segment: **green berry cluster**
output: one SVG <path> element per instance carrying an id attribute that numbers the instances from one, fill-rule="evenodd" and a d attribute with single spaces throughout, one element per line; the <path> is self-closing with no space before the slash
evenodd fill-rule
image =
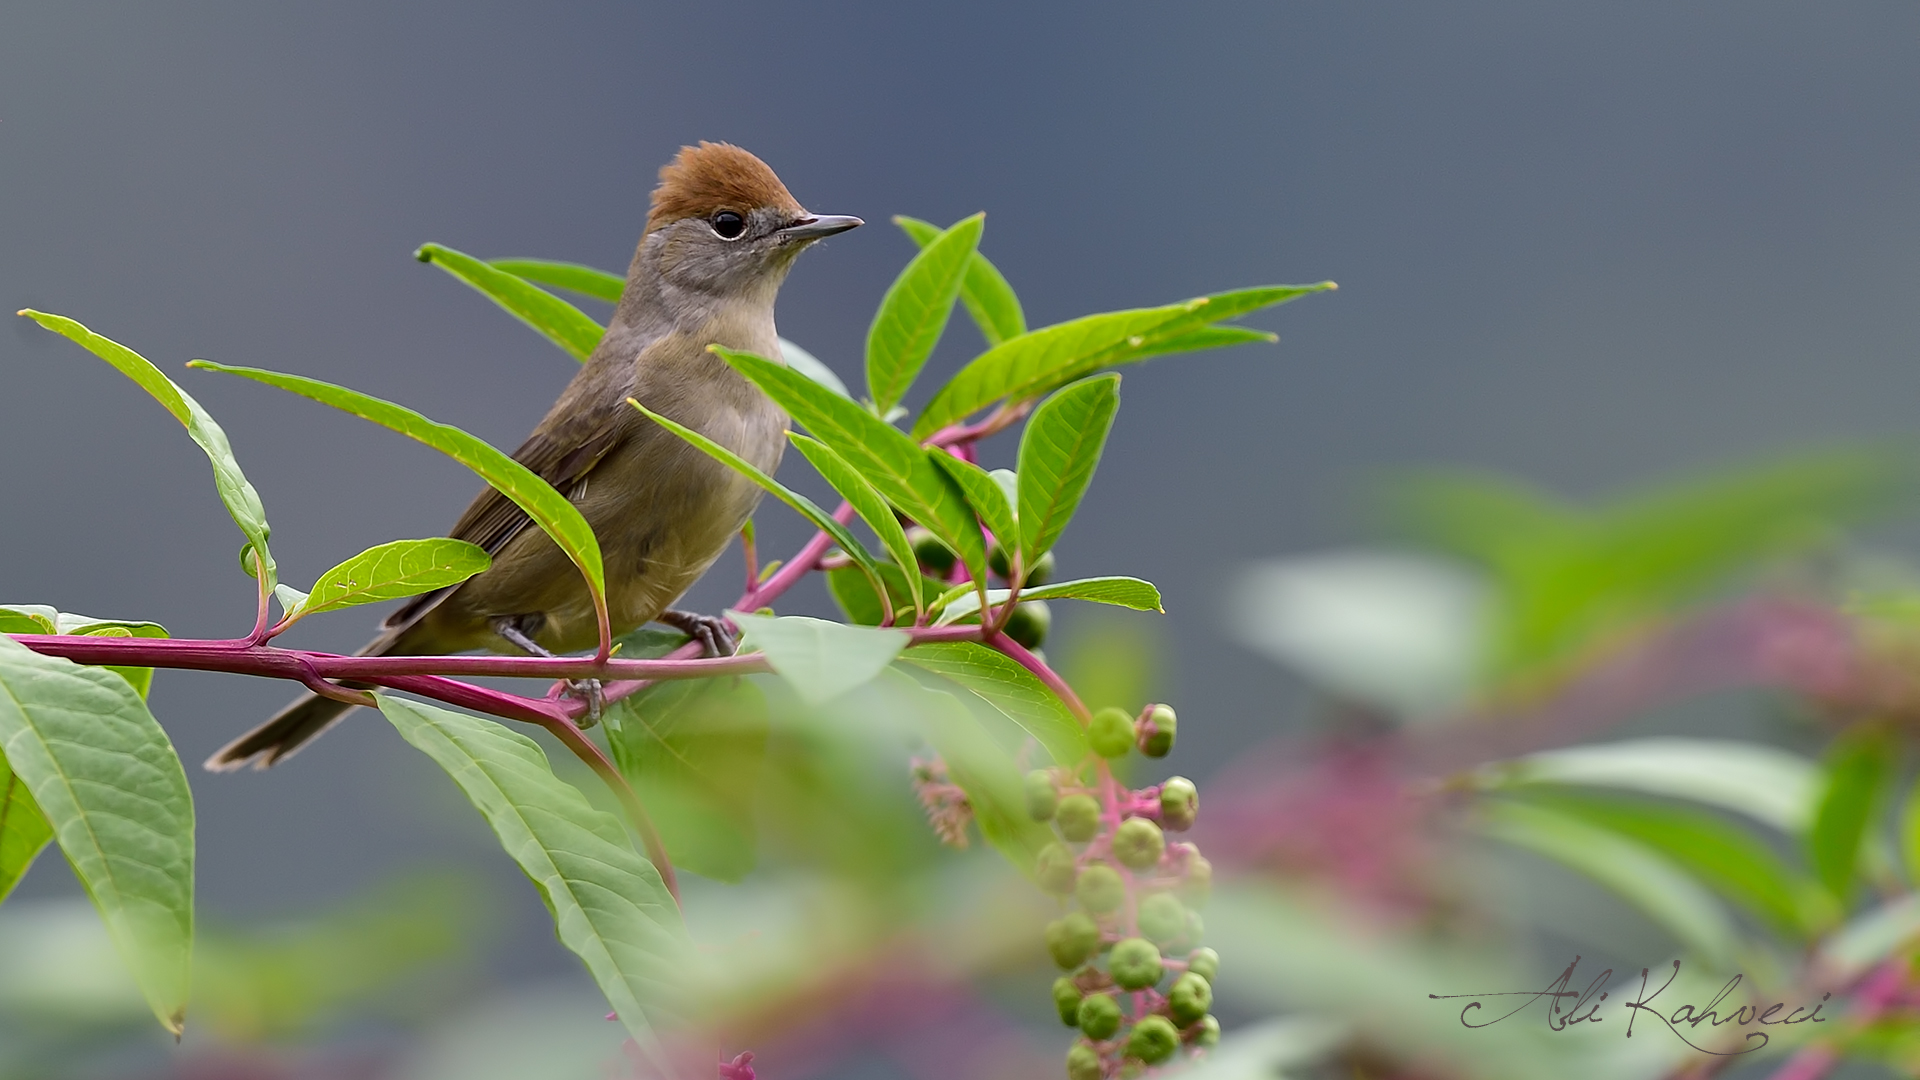
<path id="1" fill-rule="evenodd" d="M 1030 650 L 1042 648 L 1051 627 L 1051 611 L 1045 600 L 1025 600 L 1017 602 L 1001 629 L 1011 639 Z M 944 581 L 953 573 L 957 560 L 956 554 L 931 532 L 919 526 L 908 529 L 907 535 L 923 572 Z M 1046 551 L 1022 576 L 1021 587 L 1036 587 L 1052 579 L 1056 563 L 1054 554 Z M 991 570 L 1004 584 L 1012 585 L 1011 576 L 1013 572 L 1006 550 L 996 542 L 988 548 L 988 563 Z"/>
<path id="2" fill-rule="evenodd" d="M 1166 834 L 1190 829 L 1197 817 L 1199 795 L 1193 782 L 1179 776 L 1139 792 L 1121 788 L 1102 759 L 1075 770 L 1039 769 L 1026 776 L 1027 809 L 1034 819 L 1052 822 L 1059 839 L 1039 852 L 1035 873 L 1042 888 L 1066 902 L 1068 911 L 1046 927 L 1049 955 L 1064 972 L 1053 984 L 1053 998 L 1061 1022 L 1080 1031 L 1066 1059 L 1069 1080 L 1103 1080 L 1171 1060 L 1183 1045 L 1200 1050 L 1217 1043 L 1220 1023 L 1209 1012 L 1219 955 L 1199 945 L 1204 926 L 1198 910 L 1211 887 L 1211 866 L 1191 843 L 1169 840 Z M 1117 708 L 1096 712 L 1088 729 L 1090 746 L 1101 759 L 1117 758 L 1136 750 L 1150 757 L 1164 756 L 1172 747 L 1177 724 L 1172 708 L 1153 704 L 1133 718 Z"/>

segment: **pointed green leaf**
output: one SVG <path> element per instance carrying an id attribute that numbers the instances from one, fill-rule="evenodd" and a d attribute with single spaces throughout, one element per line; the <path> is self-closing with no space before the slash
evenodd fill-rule
<path id="1" fill-rule="evenodd" d="M 874 679 L 904 649 L 910 638 L 904 631 L 854 626 L 800 616 L 774 617 L 728 611 L 728 616 L 742 629 L 742 646 L 761 650 L 774 672 L 784 678 L 806 704 L 821 704 Z"/>
<path id="2" fill-rule="evenodd" d="M 824 444 L 795 432 L 789 432 L 788 437 L 822 476 L 854 509 L 873 531 L 902 572 L 900 578 L 916 612 L 924 610 L 924 600 L 916 556 L 895 513 L 876 489 L 840 456 Z"/>
<path id="3" fill-rule="evenodd" d="M 951 547 L 976 580 L 986 580 L 984 544 L 972 513 L 954 482 L 929 460 L 913 440 L 850 401 L 831 394 L 799 374 L 763 358 L 714 346 L 714 350 L 857 470 L 888 500 Z"/>
<path id="4" fill-rule="evenodd" d="M 545 755 L 534 741 L 496 722 L 379 693 L 379 709 L 406 740 L 441 765 L 483 816 L 504 848 L 536 886 L 553 917 L 560 942 L 580 957 L 637 1044 L 657 1055 L 656 1029 L 683 1019 L 686 972 L 693 959 L 690 940 L 675 903 L 652 864 L 635 851 L 622 825 L 614 817 L 593 807 L 578 789 L 555 776 Z"/>
<path id="5" fill-rule="evenodd" d="M 847 617 L 848 621 L 859 625 L 876 626 L 881 624 L 889 612 L 897 612 L 896 621 L 913 608 L 913 599 L 905 576 L 895 564 L 889 562 L 879 564 L 880 577 L 888 593 L 886 608 L 882 609 L 882 602 L 868 577 L 857 567 L 849 566 L 835 568 L 826 572 L 828 590 Z M 922 575 L 920 586 L 922 597 L 933 595 L 944 589 L 945 583 Z"/>
<path id="6" fill-rule="evenodd" d="M 185 427 L 190 438 L 202 449 L 211 462 L 218 494 L 241 532 L 263 562 L 270 587 L 277 569 L 268 547 L 270 530 L 259 495 L 241 471 L 225 433 L 203 408 L 142 356 L 71 319 L 27 309 L 18 313 L 72 340 L 115 367 L 155 398 Z"/>
<path id="7" fill-rule="evenodd" d="M 604 332 L 603 328 L 589 316 L 571 304 L 536 286 L 519 276 L 442 245 L 429 243 L 416 250 L 418 260 L 437 265 L 484 295 L 580 361 L 588 359 Z"/>
<path id="8" fill-rule="evenodd" d="M 929 458 L 952 478 L 981 522 L 993 535 L 999 544 L 1013 551 L 1019 551 L 1019 527 L 1015 519 L 1013 507 L 999 483 L 989 474 L 978 466 L 957 457 L 940 447 L 930 447 L 926 451 Z"/>
<path id="9" fill-rule="evenodd" d="M 1122 576 L 1109 576 L 1051 583 L 1022 590 L 1020 600 L 1075 599 L 1129 608 L 1133 610 L 1164 612 L 1158 587 L 1140 579 Z M 936 624 L 949 625 L 979 611 L 979 597 L 976 591 L 950 598 Z M 988 604 L 1001 604 L 1012 598 L 1011 590 L 996 589 L 988 592 Z"/>
<path id="10" fill-rule="evenodd" d="M 1161 307 L 1097 314 L 1035 330 L 995 346 L 968 364 L 933 398 L 912 431 L 916 438 L 924 438 L 998 400 L 1024 401 L 1056 386 L 1115 364 L 1132 362 L 1162 354 L 1162 348 L 1183 334 L 1272 305 L 1333 288 L 1332 282 L 1301 286 L 1272 286 L 1226 292 Z M 1211 339 L 1208 345 L 1231 343 Z"/>
<path id="11" fill-rule="evenodd" d="M 866 351 L 866 370 L 869 392 L 877 412 L 884 414 L 903 398 L 942 335 L 984 228 L 984 214 L 976 214 L 953 226 L 915 256 L 887 290 L 870 328 Z"/>
<path id="12" fill-rule="evenodd" d="M 0 633 L 13 634 L 56 634 L 60 632 L 57 624 L 58 610 L 48 605 L 24 605 L 0 605 Z"/>
<path id="13" fill-rule="evenodd" d="M 1119 375 L 1107 375 L 1072 384 L 1043 402 L 1028 420 L 1020 445 L 1017 470 L 1022 547 L 1030 560 L 1039 558 L 1056 542 L 1077 509 L 1098 464 L 1118 406 Z"/>
<path id="14" fill-rule="evenodd" d="M 985 256 L 976 251 L 970 260 L 962 283 L 961 298 L 986 341 L 989 347 L 1025 333 L 1026 327 L 1021 304 L 1006 278 Z M 896 216 L 893 221 L 923 249 L 941 237 L 946 231 L 928 222 L 904 216 Z"/>
<path id="15" fill-rule="evenodd" d="M 1790 835 L 1800 833 L 1810 820 L 1818 779 L 1815 764 L 1795 753 L 1747 741 L 1656 737 L 1544 751 L 1478 769 L 1473 778 L 1475 785 L 1488 789 L 1537 784 L 1569 784 L 1619 788 L 1702 802 L 1741 813 Z"/>
<path id="16" fill-rule="evenodd" d="M 1023 776 L 1015 763 L 960 700 L 947 692 L 917 687 L 917 711 L 926 725 L 927 736 L 947 768 L 948 778 L 965 792 L 972 816 L 986 840 L 1022 873 L 1031 874 L 1037 854 L 1055 840 L 1051 828 L 1033 820 L 1026 810 Z M 912 682 L 892 673 L 900 683 Z"/>
<path id="17" fill-rule="evenodd" d="M 719 881 L 738 882 L 756 863 L 756 799 L 765 762 L 769 720 L 765 696 L 753 681 L 741 679 L 663 680 L 613 704 L 603 720 L 614 759 L 643 799 L 675 866 Z"/>
<path id="18" fill-rule="evenodd" d="M 130 685 L 118 674 L 31 652 L 12 640 L 0 636 L 0 753 L 39 807 L 157 1018 L 176 1035 L 181 1032 L 188 998 L 193 925 L 194 810 L 184 771 L 168 738 Z"/>
<path id="19" fill-rule="evenodd" d="M 1057 765 L 1074 766 L 1089 753 L 1084 729 L 1065 704 L 1031 672 L 1000 652 L 974 642 L 937 642 L 912 646 L 899 659 L 952 681 L 1007 717 L 1038 741 Z"/>
<path id="20" fill-rule="evenodd" d="M 237 375 L 280 388 L 359 416 L 438 449 L 466 466 L 525 511 L 581 569 L 598 606 L 604 608 L 605 582 L 603 556 L 591 528 L 577 509 L 546 481 L 506 454 L 461 429 L 432 421 L 413 410 L 333 384 L 295 375 L 195 360 L 189 366 Z"/>
<path id="21" fill-rule="evenodd" d="M 799 372 L 841 397 L 851 399 L 851 394 L 843 381 L 824 363 L 808 351 L 787 339 L 781 338 L 779 342 L 783 359 L 789 368 Z"/>
<path id="22" fill-rule="evenodd" d="M 31 865 L 38 853 L 52 840 L 53 830 L 22 781 L 11 771 L 4 757 L 0 755 L 0 902 L 4 900 Z"/>
<path id="23" fill-rule="evenodd" d="M 620 275 L 575 263 L 560 261 L 518 258 L 491 259 L 488 264 L 496 269 L 532 282 L 563 289 L 610 303 L 618 303 L 626 282 Z"/>
<path id="24" fill-rule="evenodd" d="M 1822 790 L 1806 839 L 1809 860 L 1820 882 L 1844 905 L 1853 897 L 1859 859 L 1874 818 L 1892 779 L 1896 749 L 1893 740 L 1881 731 L 1857 730 L 1838 737 L 1828 751 L 1823 774 Z"/>
<path id="25" fill-rule="evenodd" d="M 491 561 L 485 550 L 466 541 L 444 537 L 390 542 L 370 548 L 323 573 L 309 594 L 299 614 L 308 615 L 352 606 L 422 594 L 459 583 L 489 568 Z"/>

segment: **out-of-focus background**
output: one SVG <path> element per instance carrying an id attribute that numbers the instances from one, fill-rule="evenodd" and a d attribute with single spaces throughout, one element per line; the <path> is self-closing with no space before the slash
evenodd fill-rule
<path id="1" fill-rule="evenodd" d="M 512 448 L 572 373 L 572 361 L 410 252 L 430 240 L 473 253 L 626 266 L 658 167 L 685 142 L 731 140 L 764 157 L 808 208 L 869 220 L 807 254 L 780 296 L 780 329 L 853 382 L 873 305 L 913 249 L 889 215 L 948 221 L 985 209 L 985 250 L 1018 289 L 1032 325 L 1248 284 L 1337 280 L 1342 287 L 1257 316 L 1282 341 L 1130 368 L 1105 465 L 1060 553 L 1063 574 L 1135 573 L 1161 586 L 1169 613 L 1104 618 L 1059 604 L 1052 653 L 1137 671 L 1150 655 L 1151 693 L 1181 710 L 1174 771 L 1242 793 L 1312 747 L 1457 703 L 1481 647 L 1482 585 L 1405 556 L 1410 501 L 1445 519 L 1403 477 L 1433 467 L 1477 469 L 1581 501 L 1819 447 L 1908 444 L 1920 426 L 1920 138 L 1920 11 L 1906 4 L 1331 5 L 465 4 L 171 4 L 13 3 L 0 23 L 0 300 L 77 317 L 174 371 L 191 357 L 298 371 L 392 398 Z M 281 769 L 195 777 L 208 1021 L 173 1049 L 120 1000 L 67 867 L 45 855 L 1 912 L 0 1076 L 598 1076 L 622 1059 L 589 981 L 553 938 L 546 912 L 442 774 L 363 713 Z M 70 344 L 20 319 L 0 339 L 0 504 L 8 511 L 0 599 L 165 623 L 176 636 L 227 636 L 249 621 L 252 596 L 200 455 L 152 401 Z M 401 438 L 255 384 L 177 373 L 224 426 L 267 505 L 285 577 L 297 583 L 371 543 L 443 532 L 476 489 L 460 468 Z M 763 1076 L 1053 1075 L 1066 1035 L 1045 1026 L 1047 975 L 1001 958 L 961 997 L 823 1034 Z M 1632 968 L 1666 963 L 1672 939 L 1575 877 L 1519 861 L 1530 903 L 1594 938 L 1574 949 L 1544 916 L 1541 946 L 1512 960 L 1529 980 L 1586 947 Z M 192 762 L 283 703 L 282 684 L 164 671 L 152 707 Z M 1764 693 L 1610 705 L 1640 734 L 1741 735 L 1819 753 L 1818 726 Z M 688 905 L 721 933 L 803 934 L 810 909 L 847 910 L 769 871 L 741 886 L 695 883 Z M 1379 970 L 1315 1014 L 1348 1017 L 1380 1000 L 1444 1027 L 1425 995 L 1476 990 L 1473 949 L 1429 986 L 1360 946 L 1328 971 Z M 990 855 L 945 856 L 903 841 L 921 881 L 998 882 Z M 301 626 L 294 644 L 349 650 L 372 633 L 373 613 L 347 613 Z M 1298 1012 L 1299 998 L 1221 991 L 1229 1031 Z M 978 350 L 978 335 L 957 317 L 912 404 Z M 760 514 L 762 552 L 791 550 L 809 530 L 775 506 Z M 715 610 L 738 592 L 732 555 L 689 600 Z M 1351 1051 L 1357 1075 L 1401 1075 L 1405 1047 Z M 957 886 L 915 918 L 986 918 Z M 1895 495 L 1876 543 L 1896 551 L 1914 506 Z M 1373 678 L 1379 618 L 1406 677 Z M 912 802 L 903 771 L 875 771 L 875 798 Z M 1432 526 L 1430 550 L 1501 560 Z M 1839 497 L 1801 515 L 1849 522 L 1854 503 Z M 831 613 L 816 582 L 785 611 Z M 1448 1044 L 1471 1071 L 1494 1038 Z M 9 977 L 5 968 L 70 973 L 73 986 Z M 1324 554 L 1401 537 L 1397 554 Z M 1351 615 L 1358 639 L 1314 634 Z M 989 922 L 1024 942 L 1014 914 Z"/>

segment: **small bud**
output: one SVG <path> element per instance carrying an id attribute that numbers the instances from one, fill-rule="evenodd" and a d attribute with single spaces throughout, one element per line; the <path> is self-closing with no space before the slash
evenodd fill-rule
<path id="1" fill-rule="evenodd" d="M 1156 893 L 1146 897 L 1140 902 L 1137 915 L 1137 923 L 1143 936 L 1160 943 L 1171 942 L 1183 935 L 1187 927 L 1187 909 L 1176 897 L 1167 893 Z"/>
<path id="2" fill-rule="evenodd" d="M 1060 798 L 1049 770 L 1033 770 L 1025 777 L 1025 791 L 1029 815 L 1036 821 L 1046 821 L 1054 816 Z"/>
<path id="3" fill-rule="evenodd" d="M 1082 999 L 1081 991 L 1071 978 L 1063 976 L 1055 980 L 1052 987 L 1052 994 L 1056 1009 L 1063 1023 L 1070 1028 L 1078 1025 L 1078 1013 Z"/>
<path id="4" fill-rule="evenodd" d="M 1202 947 L 1194 950 L 1188 957 L 1188 971 L 1212 982 L 1217 974 L 1219 962 L 1219 956 L 1215 949 Z"/>
<path id="5" fill-rule="evenodd" d="M 1086 909 L 1097 914 L 1104 914 L 1117 910 L 1125 900 L 1126 892 L 1124 884 L 1118 872 L 1104 863 L 1094 863 L 1081 872 L 1075 887 L 1076 896 Z"/>
<path id="6" fill-rule="evenodd" d="M 1056 565 L 1054 553 L 1048 550 L 1026 572 L 1024 583 L 1025 587 L 1035 587 L 1043 585 L 1052 580 Z"/>
<path id="7" fill-rule="evenodd" d="M 1212 883 L 1212 868 L 1210 862 L 1196 853 L 1187 860 L 1184 877 L 1180 889 L 1183 896 L 1192 904 L 1196 906 L 1203 905 L 1209 897 Z"/>
<path id="8" fill-rule="evenodd" d="M 1148 940 L 1135 937 L 1120 941 L 1113 948 L 1109 957 L 1109 972 L 1119 986 L 1127 990 L 1141 990 L 1156 984 L 1164 973 L 1160 951 Z"/>
<path id="9" fill-rule="evenodd" d="M 1154 758 L 1165 757 L 1173 748 L 1176 732 L 1176 716 L 1172 707 L 1157 703 L 1137 725 L 1137 743 L 1143 755 Z"/>
<path id="10" fill-rule="evenodd" d="M 920 565 L 933 576 L 943 578 L 951 572 L 956 562 L 956 554 L 932 533 L 923 527 L 916 526 L 906 531 L 907 538 Z"/>
<path id="11" fill-rule="evenodd" d="M 1132 718 L 1123 710 L 1116 707 L 1108 707 L 1100 710 L 1093 715 L 1088 730 L 1088 737 L 1092 749 L 1103 758 L 1118 758 L 1124 756 L 1133 748 L 1134 736 Z"/>
<path id="12" fill-rule="evenodd" d="M 1119 826 L 1114 835 L 1112 843 L 1113 854 L 1121 863 L 1131 869 L 1139 871 L 1150 869 L 1160 862 L 1165 846 L 1164 834 L 1156 823 L 1144 817 L 1130 817 Z"/>
<path id="13" fill-rule="evenodd" d="M 1100 806 L 1092 796 L 1083 793 L 1068 796 L 1060 800 L 1054 817 L 1062 834 L 1068 841 L 1078 843 L 1088 841 L 1097 833 L 1100 823 Z"/>
<path id="14" fill-rule="evenodd" d="M 1122 1020 L 1122 1009 L 1112 996 L 1105 994 L 1094 994 L 1084 997 L 1078 1004 L 1077 1019 L 1080 1030 L 1090 1039 L 1101 1040 L 1109 1038 L 1118 1030 Z"/>
<path id="15" fill-rule="evenodd" d="M 1179 1035 L 1173 1024 L 1165 1016 L 1151 1015 L 1136 1023 L 1127 1041 L 1125 1051 L 1126 1055 L 1150 1065 L 1162 1062 L 1171 1057 L 1180 1044 Z"/>
<path id="16" fill-rule="evenodd" d="M 1161 823 L 1167 830 L 1184 831 L 1193 825 L 1197 817 L 1198 800 L 1197 789 L 1189 779 L 1175 776 L 1162 783 L 1160 797 Z"/>
<path id="17" fill-rule="evenodd" d="M 1066 1062 L 1068 1080 L 1100 1080 L 1105 1070 L 1097 1052 L 1089 1045 L 1077 1042 L 1068 1052 Z"/>
<path id="18" fill-rule="evenodd" d="M 1043 890 L 1054 895 L 1065 895 L 1073 890 L 1077 872 L 1074 852 L 1061 844 L 1053 843 L 1042 849 L 1036 857 L 1035 874 L 1038 883 Z"/>
<path id="19" fill-rule="evenodd" d="M 1208 980 L 1196 974 L 1189 972 L 1175 981 L 1168 992 L 1167 999 L 1169 1014 L 1176 1025 L 1183 1028 L 1196 1022 L 1206 1015 L 1212 1003 L 1212 991 Z"/>
<path id="20" fill-rule="evenodd" d="M 1060 969 L 1071 970 L 1078 967 L 1097 951 L 1100 941 L 1100 932 L 1096 923 L 1084 912 L 1072 912 L 1061 919 L 1050 922 L 1045 931 L 1046 945 L 1051 956 Z"/>
<path id="21" fill-rule="evenodd" d="M 1195 1046 L 1205 1048 L 1217 1045 L 1220 1038 L 1220 1023 L 1214 1015 L 1207 1015 L 1190 1033 L 1190 1038 Z"/>
<path id="22" fill-rule="evenodd" d="M 1003 627 L 1003 632 L 1010 638 L 1029 650 L 1038 649 L 1044 643 L 1051 626 L 1050 608 L 1043 600 L 1018 602 Z"/>

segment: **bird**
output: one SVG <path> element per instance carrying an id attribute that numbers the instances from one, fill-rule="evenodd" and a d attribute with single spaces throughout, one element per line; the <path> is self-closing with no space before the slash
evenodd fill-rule
<path id="1" fill-rule="evenodd" d="M 711 350 L 712 345 L 780 358 L 774 315 L 775 296 L 799 253 L 814 242 L 864 224 L 860 218 L 806 212 L 767 164 L 737 145 L 704 141 L 681 149 L 659 172 L 646 223 L 608 328 L 589 358 L 513 457 L 567 496 L 593 528 L 603 551 L 608 607 L 616 637 L 655 620 L 687 632 L 711 654 L 729 654 L 735 645 L 722 620 L 668 607 L 705 572 L 749 519 L 762 493 L 759 487 L 631 408 L 630 398 L 717 441 L 770 475 L 785 450 L 788 416 Z M 549 656 L 595 648 L 600 640 L 594 606 L 577 566 L 513 502 L 489 487 L 475 499 L 448 534 L 486 549 L 491 566 L 456 586 L 413 598 L 384 621 L 381 632 L 359 655 L 441 655 L 479 650 Z M 218 772 L 278 764 L 340 720 L 353 705 L 309 693 L 211 756 L 205 768 Z M 583 687 L 597 715 L 598 683 Z"/>

